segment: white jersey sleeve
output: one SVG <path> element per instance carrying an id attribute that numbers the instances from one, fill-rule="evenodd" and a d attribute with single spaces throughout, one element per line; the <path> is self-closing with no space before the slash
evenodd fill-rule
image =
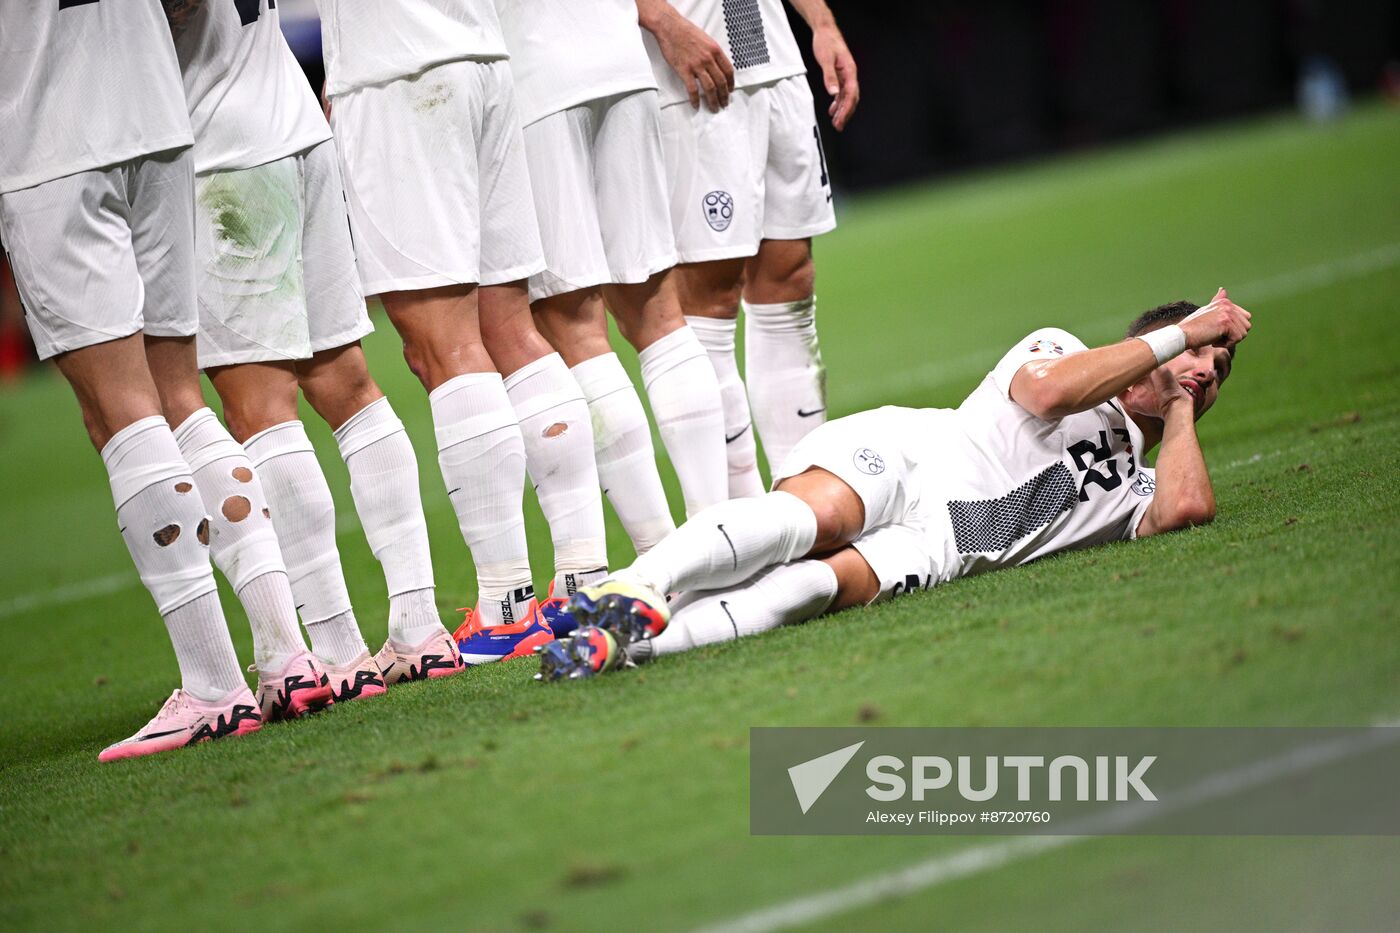
<path id="1" fill-rule="evenodd" d="M 0 0 L 0 193 L 27 188 L 68 175 L 190 145 L 192 137 L 168 22 L 157 0 Z"/>
<path id="2" fill-rule="evenodd" d="M 326 92 L 330 96 L 416 74 L 441 63 L 467 59 L 487 61 L 507 58 L 507 53 L 492 0 L 317 0 L 322 22 L 323 53 L 327 77 Z"/>
<path id="3" fill-rule="evenodd" d="M 1033 331 L 1020 341 L 1005 354 L 991 372 L 992 382 L 1005 398 L 1009 400 L 1012 380 L 1021 367 L 1032 361 L 1059 358 L 1069 354 L 1087 349 L 1086 345 L 1072 334 L 1059 328 L 1047 327 Z"/>
<path id="4" fill-rule="evenodd" d="M 274 0 L 208 0 L 194 15 L 176 44 L 195 139 L 194 152 L 196 173 L 252 168 L 308 149 L 331 138 L 331 131 L 311 88 L 283 36 Z"/>
<path id="5" fill-rule="evenodd" d="M 530 124 L 546 116 L 592 100 L 657 87 L 638 24 L 635 0 L 495 0 L 510 61 L 522 126 Z"/>
<path id="6" fill-rule="evenodd" d="M 673 0 L 672 6 L 716 41 L 735 67 L 735 88 L 745 88 L 804 73 L 806 69 L 789 22 L 783 0 Z M 647 32 L 644 38 L 660 93 L 662 106 L 689 99 L 684 84 L 665 60 L 653 36 Z"/>

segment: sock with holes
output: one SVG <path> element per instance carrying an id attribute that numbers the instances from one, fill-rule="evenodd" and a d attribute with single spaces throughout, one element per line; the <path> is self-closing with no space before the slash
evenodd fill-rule
<path id="1" fill-rule="evenodd" d="M 810 296 L 802 301 L 774 304 L 745 304 L 746 376 L 753 414 L 770 466 L 777 468 L 800 439 L 825 420 L 826 400 L 826 382 L 815 322 L 815 296 Z"/>
<path id="2" fill-rule="evenodd" d="M 109 476 L 119 527 L 140 577 L 164 620 L 178 661 L 184 689 L 201 700 L 214 701 L 241 686 L 246 688 L 218 598 L 208 550 L 209 530 L 205 509 L 187 463 L 183 459 L 170 429 L 162 417 L 154 416 L 139 420 L 117 432 L 102 449 L 101 456 Z"/>
<path id="3" fill-rule="evenodd" d="M 234 441 L 211 410 L 204 407 L 190 416 L 173 433 L 190 470 L 210 520 L 210 547 L 213 560 L 229 582 L 244 607 L 253 635 L 255 661 L 261 670 L 275 671 L 304 649 L 289 580 L 262 486 L 243 447 Z"/>
<path id="4" fill-rule="evenodd" d="M 334 434 L 350 475 L 350 489 L 361 524 L 371 548 L 384 573 L 390 601 L 389 636 L 402 646 L 416 646 L 443 627 L 435 605 L 433 572 L 419 484 L 418 465 L 410 440 L 387 398 L 380 398 L 349 418 Z"/>
<path id="5" fill-rule="evenodd" d="M 289 576 L 293 596 L 311 640 L 313 652 L 332 664 L 345 665 L 367 649 L 352 610 L 336 542 L 334 501 L 302 422 L 293 421 L 271 427 L 251 437 L 244 445 L 262 481 Z"/>
<path id="6" fill-rule="evenodd" d="M 737 587 L 700 593 L 673 612 L 670 623 L 660 635 L 628 650 L 632 660 L 640 662 L 654 656 L 673 653 L 763 632 L 783 625 L 806 621 L 825 613 L 837 595 L 837 580 L 834 570 L 823 561 L 801 560 L 768 568 Z"/>
<path id="7" fill-rule="evenodd" d="M 523 492 L 525 473 L 525 447 L 518 421 L 499 373 L 474 373 L 457 376 L 432 391 L 430 399 L 438 447 L 440 467 L 465 540 L 476 567 L 480 610 L 486 626 L 517 620 L 521 602 L 512 595 L 529 591 L 525 605 L 533 594 L 523 515 Z"/>
<path id="8" fill-rule="evenodd" d="M 663 443 L 679 478 L 688 515 L 694 515 L 711 505 L 728 500 L 728 470 L 725 452 L 725 430 L 721 396 L 714 368 L 691 327 L 681 327 L 640 351 L 642 377 Z"/>
<path id="9" fill-rule="evenodd" d="M 590 413 L 579 386 L 558 353 L 552 353 L 515 371 L 503 383 L 519 421 L 525 447 L 527 471 L 550 529 L 554 552 L 556 590 L 564 585 L 562 576 L 607 568 L 606 536 Z"/>
<path id="10" fill-rule="evenodd" d="M 597 472 L 601 484 L 638 554 L 644 553 L 675 529 L 657 467 L 650 429 L 638 394 L 615 353 L 611 352 L 582 362 L 571 369 L 587 401 L 593 427 Z"/>
<path id="11" fill-rule="evenodd" d="M 767 567 L 804 557 L 816 542 L 817 518 L 806 502 L 786 492 L 772 492 L 758 498 L 734 500 L 716 505 L 687 521 L 677 531 L 615 576 L 648 585 L 661 594 L 723 588 L 737 585 Z"/>
<path id="12" fill-rule="evenodd" d="M 686 320 L 706 350 L 715 371 L 721 392 L 725 431 L 729 498 L 759 497 L 766 491 L 758 469 L 756 447 L 748 400 L 744 384 L 740 377 L 735 352 L 736 320 L 688 316 Z"/>

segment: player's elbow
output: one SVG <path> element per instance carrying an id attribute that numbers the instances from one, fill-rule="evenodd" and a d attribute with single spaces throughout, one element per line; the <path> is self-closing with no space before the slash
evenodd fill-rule
<path id="1" fill-rule="evenodd" d="M 1210 524 L 1216 516 L 1216 504 L 1211 496 L 1193 496 L 1176 503 L 1172 509 L 1166 525 L 1175 530 Z"/>

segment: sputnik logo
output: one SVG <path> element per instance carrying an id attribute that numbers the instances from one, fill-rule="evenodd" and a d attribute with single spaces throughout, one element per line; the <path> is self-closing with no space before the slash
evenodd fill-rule
<path id="1" fill-rule="evenodd" d="M 862 741 L 824 755 L 790 767 L 788 773 L 802 813 L 806 814 L 834 781 L 863 745 Z"/>

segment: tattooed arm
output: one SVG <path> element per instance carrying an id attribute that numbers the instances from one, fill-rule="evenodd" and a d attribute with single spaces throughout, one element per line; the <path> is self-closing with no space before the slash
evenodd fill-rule
<path id="1" fill-rule="evenodd" d="M 206 0 L 161 0 L 165 13 L 170 25 L 173 39 L 178 40 L 187 27 L 190 20 L 200 9 Z"/>

